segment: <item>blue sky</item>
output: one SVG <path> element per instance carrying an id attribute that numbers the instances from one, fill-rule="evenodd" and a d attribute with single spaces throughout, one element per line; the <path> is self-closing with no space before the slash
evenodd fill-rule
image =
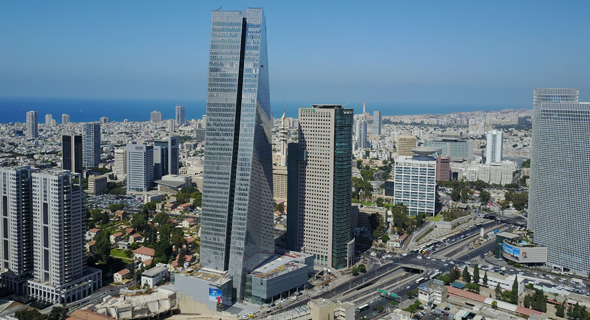
<path id="1" fill-rule="evenodd" d="M 533 89 L 539 87 L 572 87 L 581 89 L 581 100 L 590 100 L 590 61 L 589 57 L 590 1 L 259 1 L 243 1 L 0 1 L 0 96 L 23 97 L 134 98 L 149 99 L 205 99 L 211 10 L 221 7 L 227 10 L 244 10 L 247 6 L 264 8 L 267 21 L 271 94 L 272 101 L 347 102 L 461 104 L 531 107 Z"/>

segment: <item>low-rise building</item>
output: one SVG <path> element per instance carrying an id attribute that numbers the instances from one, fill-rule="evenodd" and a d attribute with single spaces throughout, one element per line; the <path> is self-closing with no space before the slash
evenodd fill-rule
<path id="1" fill-rule="evenodd" d="M 118 232 L 111 235 L 110 236 L 110 240 L 111 244 L 114 244 L 121 240 L 123 235 L 121 232 Z"/>
<path id="2" fill-rule="evenodd" d="M 97 195 L 105 193 L 107 189 L 107 176 L 105 175 L 101 175 L 99 176 L 95 175 L 91 175 L 88 179 L 88 188 L 87 193 L 94 195 Z"/>
<path id="3" fill-rule="evenodd" d="M 117 272 L 113 275 L 114 281 L 115 282 L 119 283 L 123 283 L 123 281 L 130 278 L 131 276 L 131 274 L 129 270 L 128 269 L 124 269 L 118 272 Z"/>
<path id="4" fill-rule="evenodd" d="M 127 212 L 123 210 L 118 210 L 116 211 L 115 212 L 115 218 L 120 221 L 122 221 L 126 219 L 127 217 Z"/>
<path id="5" fill-rule="evenodd" d="M 100 236 L 101 232 L 102 233 L 101 229 L 95 228 L 93 228 L 86 232 L 85 239 L 86 241 L 90 241 L 94 239 L 95 237 Z"/>
<path id="6" fill-rule="evenodd" d="M 447 288 L 442 284 L 434 284 L 434 283 L 429 286 L 420 286 L 418 294 L 418 299 L 424 304 L 432 304 L 439 305 L 446 300 L 447 296 Z"/>
<path id="7" fill-rule="evenodd" d="M 160 282 L 168 277 L 168 269 L 163 265 L 159 265 L 152 268 L 142 273 L 141 282 L 141 286 L 148 286 L 153 288 Z"/>

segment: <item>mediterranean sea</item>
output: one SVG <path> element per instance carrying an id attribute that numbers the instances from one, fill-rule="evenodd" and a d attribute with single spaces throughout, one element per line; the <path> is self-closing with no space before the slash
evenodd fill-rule
<path id="1" fill-rule="evenodd" d="M 71 122 L 86 122 L 99 121 L 100 117 L 106 116 L 112 121 L 148 121 L 150 117 L 150 111 L 161 111 L 164 119 L 175 119 L 175 105 L 185 106 L 185 119 L 200 119 L 206 112 L 206 100 L 154 100 L 110 99 L 56 98 L 38 98 L 0 97 L 0 123 L 19 122 L 26 122 L 26 111 L 37 111 L 39 122 L 44 123 L 46 114 L 51 114 L 57 123 L 61 123 L 61 114 L 69 114 Z M 375 103 L 366 103 L 366 111 L 372 114 L 376 110 L 382 111 L 383 116 L 394 115 L 445 114 L 457 112 L 486 111 L 499 111 L 505 109 L 518 109 L 529 106 L 507 106 L 455 104 L 447 104 Z M 298 109 L 311 107 L 312 103 L 306 102 L 292 102 L 286 101 L 286 116 L 297 118 L 298 114 Z M 274 118 L 282 117 L 284 101 L 271 102 Z M 355 102 L 346 104 L 346 108 L 354 108 L 356 113 L 362 113 L 362 102 Z"/>

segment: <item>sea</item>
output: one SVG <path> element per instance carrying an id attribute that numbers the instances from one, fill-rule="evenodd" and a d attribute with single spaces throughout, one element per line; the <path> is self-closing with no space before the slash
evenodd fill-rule
<path id="1" fill-rule="evenodd" d="M 150 117 L 150 111 L 161 111 L 164 119 L 175 119 L 175 105 L 185 106 L 185 119 L 199 119 L 206 114 L 206 100 L 171 99 L 165 100 L 118 99 L 76 98 L 46 98 L 0 97 L 0 123 L 26 122 L 26 111 L 38 111 L 39 122 L 44 123 L 46 114 L 51 114 L 57 123 L 61 123 L 61 114 L 69 114 L 71 122 L 89 122 L 98 121 L 101 117 L 106 116 L 112 121 L 148 121 Z M 445 114 L 457 112 L 486 111 L 499 111 L 505 109 L 519 109 L 527 106 L 507 106 L 456 104 L 374 103 L 366 102 L 366 111 L 371 113 L 375 110 L 382 110 L 383 116 L 396 115 Z M 274 118 L 281 118 L 284 109 L 287 117 L 297 117 L 299 108 L 311 107 L 312 102 L 300 102 L 279 101 L 270 103 Z M 345 107 L 355 109 L 355 113 L 362 113 L 363 102 L 350 102 Z"/>

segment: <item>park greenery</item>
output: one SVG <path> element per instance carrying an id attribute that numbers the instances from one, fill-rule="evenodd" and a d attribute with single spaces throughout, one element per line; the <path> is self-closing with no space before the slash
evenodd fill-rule
<path id="1" fill-rule="evenodd" d="M 41 313 L 36 309 L 26 309 L 17 311 L 14 316 L 19 320 L 63 320 L 67 318 L 68 309 L 58 306 L 53 308 L 49 314 L 45 314 Z"/>

